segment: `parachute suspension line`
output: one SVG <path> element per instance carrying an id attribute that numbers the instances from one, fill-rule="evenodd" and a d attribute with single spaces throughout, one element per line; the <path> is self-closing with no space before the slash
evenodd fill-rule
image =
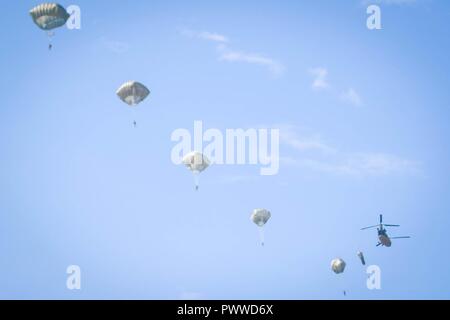
<path id="1" fill-rule="evenodd" d="M 130 107 L 133 109 L 131 113 L 132 113 L 133 122 L 132 122 L 133 124 L 133 126 L 136 130 L 137 126 L 137 123 L 136 118 L 137 118 L 136 114 L 137 112 L 137 108 L 134 106 Z"/>
<path id="2" fill-rule="evenodd" d="M 264 231 L 264 226 L 260 226 L 262 227 L 259 227 L 259 234 L 260 238 L 261 246 L 264 246 L 265 242 Z"/>
<path id="3" fill-rule="evenodd" d="M 136 88 L 134 85 L 132 88 L 133 96 L 132 101 L 133 99 L 132 104 L 132 109 L 135 109 L 135 107 L 137 104 L 135 98 L 136 100 Z M 137 124 L 136 120 L 133 120 L 133 125 L 135 129 L 137 125 Z M 135 114 L 136 112 L 136 110 L 135 110 L 131 113 L 133 113 L 133 118 L 136 118 Z"/>
<path id="4" fill-rule="evenodd" d="M 345 289 L 346 285 L 345 285 L 346 283 L 344 274 L 343 273 L 337 276 L 341 276 L 338 278 L 341 278 L 339 282 L 340 282 L 340 286 L 343 288 L 342 291 L 344 296 L 346 297 L 347 295 L 347 290 Z"/>
<path id="5" fill-rule="evenodd" d="M 196 170 L 197 171 L 193 171 L 194 180 L 195 190 L 198 191 L 199 189 L 200 176 L 200 172 Z"/>
<path id="6" fill-rule="evenodd" d="M 51 50 L 52 50 L 53 45 L 52 42 L 52 37 L 54 36 L 54 32 L 52 31 L 47 31 L 47 36 L 49 44 L 48 45 L 48 49 Z"/>

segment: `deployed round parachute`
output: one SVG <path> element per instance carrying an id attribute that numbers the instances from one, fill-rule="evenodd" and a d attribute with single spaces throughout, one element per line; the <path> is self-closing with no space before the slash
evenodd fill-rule
<path id="1" fill-rule="evenodd" d="M 261 245 L 264 246 L 264 232 L 263 228 L 266 223 L 270 219 L 271 215 L 270 211 L 269 211 L 265 209 L 255 209 L 252 213 L 250 218 L 259 228 L 260 226 L 260 233 Z"/>
<path id="2" fill-rule="evenodd" d="M 145 86 L 143 84 L 136 81 L 129 81 L 120 86 L 116 93 L 122 101 L 130 106 L 135 106 L 142 102 L 150 94 L 150 90 Z M 134 125 L 136 128 L 136 121 L 134 121 Z"/>
<path id="3" fill-rule="evenodd" d="M 344 272 L 346 265 L 345 261 L 344 260 L 340 258 L 336 258 L 331 261 L 331 267 L 332 271 L 336 274 L 341 274 Z M 344 297 L 346 294 L 346 290 L 343 290 Z"/>
<path id="4" fill-rule="evenodd" d="M 141 102 L 150 94 L 150 90 L 142 84 L 136 81 L 130 81 L 123 84 L 116 92 L 120 99 L 127 104 L 131 106 L 135 106 Z"/>
<path id="5" fill-rule="evenodd" d="M 271 215 L 270 211 L 269 211 L 265 209 L 255 209 L 252 214 L 251 216 L 251 220 L 257 225 L 260 227 L 263 227 L 267 222 L 270 219 Z"/>
<path id="6" fill-rule="evenodd" d="M 193 151 L 184 156 L 182 160 L 183 164 L 191 171 L 193 172 L 195 181 L 195 189 L 198 190 L 199 186 L 199 174 L 209 167 L 210 163 L 209 159 L 204 155 L 200 152 L 196 151 Z"/>
<path id="7" fill-rule="evenodd" d="M 331 265 L 332 270 L 337 274 L 343 273 L 345 269 L 346 265 L 345 261 L 339 258 L 335 258 L 337 259 L 332 260 Z"/>
<path id="8" fill-rule="evenodd" d="M 35 24 L 41 29 L 47 32 L 49 39 L 53 35 L 51 30 L 58 28 L 66 24 L 67 20 L 70 18 L 70 14 L 66 10 L 64 7 L 56 3 L 45 3 L 37 6 L 30 10 L 30 14 Z M 49 49 L 52 49 L 52 44 L 49 42 Z"/>

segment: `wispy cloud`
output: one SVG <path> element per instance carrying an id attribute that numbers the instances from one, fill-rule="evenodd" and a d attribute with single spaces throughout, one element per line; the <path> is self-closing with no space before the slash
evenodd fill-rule
<path id="1" fill-rule="evenodd" d="M 353 88 L 349 88 L 349 89 L 341 93 L 340 97 L 342 101 L 352 104 L 354 106 L 358 107 L 362 106 L 362 100 L 359 94 Z"/>
<path id="2" fill-rule="evenodd" d="M 200 38 L 207 40 L 218 42 L 225 43 L 229 41 L 226 37 L 220 34 L 216 33 L 205 32 L 201 32 L 199 35 Z"/>
<path id="3" fill-rule="evenodd" d="M 281 125 L 273 126 L 280 130 L 280 141 L 281 143 L 299 151 L 318 151 L 324 153 L 335 153 L 336 150 L 323 141 L 320 135 L 310 133 L 308 130 L 304 129 L 299 134 L 300 129 L 290 125 Z"/>
<path id="4" fill-rule="evenodd" d="M 198 32 L 188 29 L 182 29 L 181 32 L 184 36 L 196 38 L 209 41 L 220 43 L 225 43 L 229 42 L 228 38 L 222 34 L 209 32 L 206 31 Z"/>
<path id="5" fill-rule="evenodd" d="M 329 85 L 327 81 L 328 71 L 326 68 L 322 67 L 317 67 L 319 68 L 313 68 L 309 70 L 309 72 L 314 78 L 312 85 L 312 88 L 317 89 L 323 89 L 328 87 Z"/>
<path id="6" fill-rule="evenodd" d="M 418 162 L 404 159 L 395 155 L 383 153 L 353 153 L 348 154 L 340 154 L 339 158 L 327 161 L 310 158 L 304 158 L 298 159 L 288 158 L 287 164 L 300 166 L 318 171 L 340 175 L 347 175 L 363 177 L 364 176 L 385 176 L 393 174 L 408 175 L 420 176 L 420 165 Z"/>
<path id="7" fill-rule="evenodd" d="M 236 183 L 253 182 L 257 180 L 260 176 L 256 175 L 255 176 L 247 175 L 228 175 L 220 177 L 219 178 L 218 182 L 225 184 L 232 183 Z"/>
<path id="8" fill-rule="evenodd" d="M 347 165 L 358 173 L 366 173 L 374 175 L 386 175 L 394 173 L 405 174 L 415 174 L 419 173 L 419 162 L 402 158 L 396 155 L 381 153 L 355 153 L 349 155 L 347 158 Z"/>
<path id="9" fill-rule="evenodd" d="M 189 29 L 182 29 L 181 34 L 188 37 L 206 40 L 217 44 L 218 60 L 221 61 L 236 63 L 236 62 L 245 63 L 266 67 L 271 73 L 277 76 L 281 75 L 285 69 L 281 63 L 274 59 L 262 54 L 249 52 L 245 52 L 240 50 L 236 50 L 228 46 L 230 39 L 224 35 L 205 31 L 201 32 L 197 32 Z"/>
<path id="10" fill-rule="evenodd" d="M 220 53 L 219 60 L 221 61 L 234 62 L 241 62 L 245 63 L 254 64 L 266 67 L 275 75 L 281 75 L 284 71 L 284 66 L 277 61 L 263 55 L 254 53 L 248 53 L 239 51 L 235 51 L 231 49 L 221 46 L 219 49 Z"/>
<path id="11" fill-rule="evenodd" d="M 117 54 L 121 54 L 125 53 L 130 50 L 130 45 L 127 43 L 122 41 L 112 40 L 104 38 L 102 40 L 101 38 L 101 43 L 107 50 Z"/>
<path id="12" fill-rule="evenodd" d="M 342 101 L 350 104 L 357 107 L 364 105 L 362 99 L 360 95 L 354 88 L 350 88 L 346 90 L 339 93 L 338 89 L 332 87 L 328 81 L 328 77 L 329 71 L 324 67 L 318 67 L 314 68 L 308 69 L 308 73 L 313 77 L 313 81 L 311 87 L 317 91 L 329 88 L 332 90 L 327 90 L 326 92 L 334 95 Z"/>
<path id="13" fill-rule="evenodd" d="M 280 142 L 285 145 L 291 148 L 290 156 L 283 155 L 280 160 L 283 165 L 296 166 L 316 171 L 340 175 L 361 176 L 384 176 L 396 174 L 403 175 L 412 175 L 417 176 L 421 174 L 421 170 L 419 162 L 403 158 L 399 156 L 382 152 L 350 152 L 342 151 L 322 141 L 319 135 L 312 135 L 309 133 L 305 135 L 305 131 L 289 125 L 277 125 L 280 129 Z"/>

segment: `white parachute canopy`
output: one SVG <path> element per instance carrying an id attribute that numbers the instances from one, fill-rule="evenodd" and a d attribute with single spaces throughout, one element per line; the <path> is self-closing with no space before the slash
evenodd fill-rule
<path id="1" fill-rule="evenodd" d="M 210 163 L 209 159 L 203 154 L 202 153 L 197 151 L 193 151 L 184 156 L 182 160 L 183 163 L 189 170 L 193 172 L 195 181 L 195 189 L 198 190 L 199 186 L 199 174 L 209 167 Z"/>
<path id="2" fill-rule="evenodd" d="M 53 33 L 51 30 L 64 26 L 70 17 L 70 15 L 63 6 L 56 3 L 45 3 L 37 6 L 30 10 L 30 15 L 34 23 L 41 29 L 47 32 L 49 40 L 49 51 L 52 47 L 51 40 L 52 35 L 53 37 Z"/>
<path id="3" fill-rule="evenodd" d="M 149 89 L 141 83 L 136 81 L 129 81 L 120 86 L 116 93 L 122 101 L 130 106 L 135 106 L 142 102 L 150 93 Z M 133 121 L 134 127 L 136 127 L 136 120 Z"/>
<path id="4" fill-rule="evenodd" d="M 340 258 L 337 258 L 331 261 L 331 267 L 334 273 L 335 272 L 337 274 L 343 273 L 345 269 L 346 265 L 345 261 L 344 260 Z"/>
<path id="5" fill-rule="evenodd" d="M 141 102 L 150 94 L 150 90 L 142 84 L 136 81 L 129 81 L 120 86 L 120 87 L 116 92 L 120 99 L 124 102 L 130 106 L 135 106 Z"/>
<path id="6" fill-rule="evenodd" d="M 45 3 L 40 5 L 39 5 L 30 10 L 30 14 L 34 22 L 37 26 L 43 30 L 48 31 L 62 26 L 66 23 L 70 16 L 63 6 L 56 3 Z"/>
<path id="7" fill-rule="evenodd" d="M 270 219 L 271 215 L 270 211 L 269 211 L 265 209 L 254 209 L 252 213 L 250 219 L 259 227 L 260 231 L 260 233 L 261 245 L 264 246 L 264 232 L 263 228 L 266 223 Z"/>
<path id="8" fill-rule="evenodd" d="M 341 274 L 344 272 L 346 265 L 345 261 L 344 260 L 340 258 L 336 258 L 331 261 L 331 267 L 332 271 L 336 274 Z M 346 294 L 346 290 L 343 290 L 344 297 Z"/>
<path id="9" fill-rule="evenodd" d="M 269 211 L 265 209 L 255 209 L 252 214 L 251 216 L 251 220 L 257 225 L 260 227 L 263 227 L 267 222 L 270 219 L 271 215 L 270 211 Z"/>

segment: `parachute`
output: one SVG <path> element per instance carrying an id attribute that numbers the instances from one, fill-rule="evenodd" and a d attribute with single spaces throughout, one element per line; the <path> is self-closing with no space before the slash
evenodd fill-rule
<path id="1" fill-rule="evenodd" d="M 35 24 L 41 29 L 47 32 L 49 39 L 49 50 L 52 46 L 50 39 L 53 35 L 52 30 L 60 27 L 66 24 L 67 21 L 70 17 L 70 15 L 63 6 L 55 3 L 44 3 L 33 8 L 29 12 Z"/>
<path id="2" fill-rule="evenodd" d="M 332 270 L 337 274 L 343 273 L 345 269 L 346 265 L 345 261 L 339 258 L 335 258 L 337 259 L 332 260 L 331 265 Z"/>
<path id="3" fill-rule="evenodd" d="M 357 255 L 361 261 L 362 265 L 365 265 L 366 264 L 365 260 L 364 255 L 360 250 L 359 252 L 358 250 Z"/>
<path id="4" fill-rule="evenodd" d="M 260 227 L 263 227 L 271 217 L 271 213 L 268 210 L 264 209 L 255 209 L 252 214 L 251 216 L 251 220 Z"/>
<path id="5" fill-rule="evenodd" d="M 184 156 L 182 160 L 183 164 L 190 170 L 193 172 L 195 181 L 195 189 L 198 190 L 199 188 L 199 174 L 209 167 L 210 163 L 209 159 L 204 155 L 201 152 L 193 151 Z"/>
<path id="6" fill-rule="evenodd" d="M 122 101 L 130 106 L 135 106 L 142 102 L 150 93 L 150 91 L 147 87 L 140 83 L 136 81 L 129 81 L 120 86 L 116 93 Z M 133 124 L 136 128 L 136 122 L 134 119 Z"/>
<path id="7" fill-rule="evenodd" d="M 135 106 L 141 102 L 150 94 L 150 90 L 142 84 L 136 81 L 130 81 L 123 84 L 116 92 L 120 99 L 127 104 L 131 106 Z"/>
<path id="8" fill-rule="evenodd" d="M 346 265 L 345 261 L 344 260 L 340 258 L 336 258 L 331 261 L 331 267 L 332 271 L 336 274 L 341 274 L 344 272 Z M 343 290 L 343 291 L 344 296 L 348 295 L 347 294 L 346 290 Z"/>
<path id="9" fill-rule="evenodd" d="M 46 3 L 37 6 L 30 10 L 30 14 L 33 20 L 37 26 L 43 30 L 48 31 L 62 26 L 66 23 L 70 16 L 63 6 L 55 3 Z"/>
<path id="10" fill-rule="evenodd" d="M 251 215 L 251 219 L 259 228 L 260 226 L 260 233 L 261 245 L 264 246 L 264 232 L 263 228 L 266 223 L 270 219 L 271 215 L 270 211 L 269 211 L 265 209 L 255 209 Z"/>

